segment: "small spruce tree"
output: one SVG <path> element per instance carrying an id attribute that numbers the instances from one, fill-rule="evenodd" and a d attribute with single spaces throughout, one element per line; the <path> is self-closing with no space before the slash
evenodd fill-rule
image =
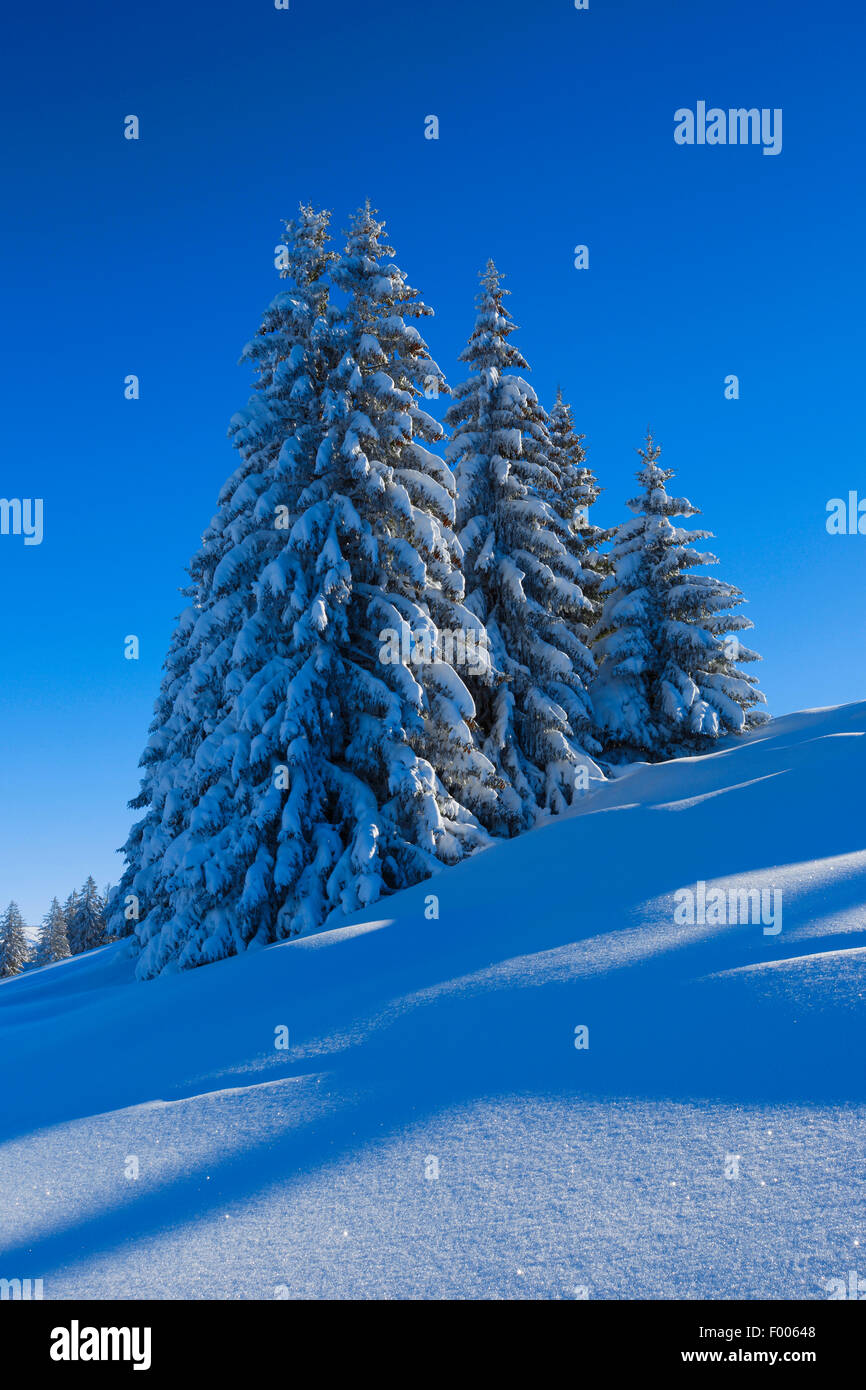
<path id="1" fill-rule="evenodd" d="M 75 956 L 81 948 L 78 942 L 76 919 L 79 903 L 79 896 L 77 891 L 73 890 L 69 895 L 63 905 L 63 914 L 66 922 L 68 939 L 71 953 Z"/>
<path id="2" fill-rule="evenodd" d="M 11 900 L 0 921 L 0 977 L 10 977 L 18 974 L 25 968 L 29 957 L 29 950 L 23 918 L 16 902 Z"/>
<path id="3" fill-rule="evenodd" d="M 74 948 L 70 941 L 70 951 L 74 954 L 93 949 L 104 944 L 106 937 L 104 905 L 93 876 L 88 876 L 77 898 L 74 919 Z"/>
<path id="4" fill-rule="evenodd" d="M 72 954 L 69 945 L 66 920 L 58 899 L 54 897 L 44 918 L 35 958 L 35 964 L 40 966 L 69 958 Z"/>
<path id="5" fill-rule="evenodd" d="M 715 555 L 693 549 L 692 544 L 712 537 L 707 530 L 688 531 L 674 525 L 670 518 L 695 516 L 699 511 L 687 499 L 668 496 L 665 485 L 674 473 L 657 465 L 661 450 L 648 435 L 645 449 L 637 450 L 644 463 L 637 474 L 641 493 L 627 503 L 634 516 L 616 530 L 612 552 L 613 572 L 605 582 L 605 605 L 597 628 L 595 649 L 600 671 L 592 693 L 597 719 L 604 731 L 606 754 L 614 761 L 662 759 L 707 750 L 720 734 L 744 732 L 768 717 L 754 706 L 766 702 L 755 677 L 741 671 L 736 663 L 761 659 L 732 635 L 753 626 L 749 619 L 726 611 L 745 601 L 737 588 L 714 577 L 693 573 L 696 567 L 717 564 Z"/>

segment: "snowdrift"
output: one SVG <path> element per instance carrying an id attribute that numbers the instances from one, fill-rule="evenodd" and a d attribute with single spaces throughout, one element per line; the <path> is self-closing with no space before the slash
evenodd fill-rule
<path id="1" fill-rule="evenodd" d="M 853 1268 L 866 1275 L 863 1170 L 866 1105 L 863 1005 L 866 988 L 866 853 L 863 849 L 866 704 L 793 714 L 703 757 L 631 769 L 585 799 L 574 813 L 484 852 L 340 927 L 189 973 L 137 984 L 124 945 L 99 950 L 0 984 L 0 1043 L 5 1063 L 0 1141 L 0 1278 L 43 1278 L 45 1297 L 274 1298 L 821 1298 Z M 675 921 L 676 893 L 699 886 L 781 892 L 781 930 L 769 933 L 759 921 Z"/>

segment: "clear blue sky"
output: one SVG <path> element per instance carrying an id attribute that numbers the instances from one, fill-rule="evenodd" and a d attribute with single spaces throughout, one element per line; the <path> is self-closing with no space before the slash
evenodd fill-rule
<path id="1" fill-rule="evenodd" d="M 866 486 L 860 425 L 863 390 L 863 9 L 853 0 L 730 0 L 724 5 L 668 0 L 591 0 L 588 12 L 565 0 L 438 0 L 437 4 L 301 0 L 278 12 L 268 0 L 70 6 L 53 1 L 6 17 L 2 113 L 6 215 L 3 224 L 4 421 L 0 497 L 43 497 L 45 534 L 41 547 L 0 535 L 3 630 L 0 694 L 0 902 L 15 896 L 31 922 L 92 871 L 100 883 L 117 877 L 140 755 L 187 564 L 234 459 L 225 428 L 249 394 L 249 372 L 236 362 L 279 282 L 272 262 L 281 222 L 302 199 L 333 208 L 338 231 L 367 195 L 387 219 L 400 263 L 437 313 L 426 334 L 450 380 L 472 321 L 477 272 L 491 254 L 508 275 L 520 344 L 546 401 L 561 381 L 604 487 L 598 522 L 621 520 L 644 430 L 651 422 L 680 490 L 702 508 L 726 577 L 745 590 L 772 712 L 855 700 L 866 695 L 863 610 L 866 537 L 828 537 L 826 500 Z M 753 147 L 678 147 L 673 139 L 675 109 L 707 105 L 783 108 L 783 151 L 774 158 Z M 123 139 L 123 117 L 134 112 L 142 123 L 138 143 Z M 141 660 L 123 660 L 123 637 L 140 636 Z M 141 400 L 123 400 L 126 374 L 140 375 Z M 573 269 L 575 244 L 590 246 L 590 270 Z M 724 400 L 724 377 L 739 375 L 741 399 Z M 440 140 L 424 140 L 426 115 L 439 115 Z"/>

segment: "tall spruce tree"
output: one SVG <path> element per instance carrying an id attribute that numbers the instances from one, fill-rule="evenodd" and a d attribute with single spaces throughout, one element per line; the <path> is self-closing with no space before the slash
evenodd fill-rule
<path id="1" fill-rule="evenodd" d="M 596 668 L 586 640 L 595 609 L 582 584 L 589 582 L 574 516 L 579 501 L 590 497 L 591 488 L 575 467 L 574 443 L 561 435 L 557 446 L 551 442 L 543 409 L 521 374 L 528 364 L 509 339 L 516 327 L 502 301 L 507 293 L 491 260 L 482 276 L 475 327 L 461 358 L 473 371 L 457 389 L 445 418 L 453 433 L 448 455 L 457 475 L 459 535 L 465 554 L 469 607 L 486 626 L 496 681 L 469 681 L 478 709 L 479 745 L 506 784 L 493 809 L 491 828 L 513 834 L 531 825 L 541 811 L 559 812 L 571 803 L 581 767 L 594 780 L 602 775 L 590 756 L 599 751 L 588 688 Z"/>
<path id="2" fill-rule="evenodd" d="M 332 276 L 345 299 L 334 337 L 336 356 L 323 396 L 324 436 L 281 562 L 265 582 L 285 599 L 287 624 L 292 623 L 291 683 L 277 713 L 287 779 L 273 878 L 282 899 L 278 921 L 280 935 L 315 926 L 333 914 L 361 908 L 487 842 L 474 812 L 494 796 L 491 767 L 472 745 L 474 707 L 464 682 L 445 655 L 442 632 L 468 629 L 484 638 L 478 620 L 461 605 L 463 586 L 454 527 L 454 481 L 443 461 L 425 447 L 443 433 L 420 403 L 425 389 L 446 390 L 443 377 L 413 322 L 432 313 L 393 262 L 393 250 L 382 241 L 384 227 L 367 205 L 353 220 L 345 251 Z M 244 719 L 258 729 L 269 711 L 256 709 L 243 694 Z M 409 652 L 394 651 L 393 634 L 406 632 Z"/>
<path id="3" fill-rule="evenodd" d="M 70 958 L 71 954 L 68 938 L 66 919 L 58 899 L 54 897 L 44 918 L 35 957 L 35 964 L 39 966 Z"/>
<path id="4" fill-rule="evenodd" d="M 180 616 L 164 665 L 165 672 L 142 762 L 144 770 L 140 792 L 130 805 L 146 814 L 132 829 L 124 849 L 127 867 L 112 897 L 109 931 L 113 937 L 136 932 L 144 949 L 139 973 L 153 975 L 172 964 L 195 964 L 243 949 L 256 934 L 231 903 L 260 850 L 260 834 L 238 835 L 250 778 L 269 793 L 270 820 L 261 830 L 268 835 L 281 810 L 268 763 L 267 739 L 254 740 L 236 717 L 238 693 L 255 678 L 269 695 L 280 692 L 289 642 L 270 588 L 258 581 L 278 559 L 296 514 L 297 494 L 312 465 L 320 437 L 320 392 L 329 367 L 328 246 L 329 214 L 302 205 L 298 218 L 285 225 L 286 259 L 281 274 L 288 287 L 276 296 L 241 360 L 252 362 L 257 373 L 254 396 L 232 419 L 229 433 L 242 461 L 219 493 L 219 507 L 190 566 L 191 584 L 182 592 L 191 602 Z"/>
<path id="5" fill-rule="evenodd" d="M 767 718 L 755 705 L 766 702 L 755 677 L 741 671 L 735 663 L 761 660 L 732 634 L 754 626 L 748 618 L 726 612 L 744 601 L 739 589 L 714 577 L 693 573 L 695 567 L 717 564 L 716 556 L 692 549 L 693 544 L 713 537 L 707 530 L 688 531 L 672 524 L 670 517 L 692 517 L 699 512 L 687 499 L 668 496 L 665 485 L 674 473 L 658 466 L 661 450 L 648 435 L 645 449 L 638 450 L 644 464 L 636 475 L 642 491 L 627 504 L 635 516 L 617 529 L 612 550 L 613 573 L 606 582 L 605 602 L 596 633 L 599 674 L 593 692 L 596 714 L 605 736 L 605 752 L 614 761 L 666 758 L 706 750 L 720 734 L 744 732 Z"/>
<path id="6" fill-rule="evenodd" d="M 25 924 L 17 904 L 13 899 L 0 920 L 0 977 L 10 977 L 18 974 L 25 968 L 29 957 L 29 948 L 25 932 Z"/>
<path id="7" fill-rule="evenodd" d="M 169 652 L 136 806 L 147 811 L 127 841 L 127 869 L 114 897 L 112 931 L 123 935 L 122 912 L 130 896 L 139 902 L 140 977 L 213 960 L 320 923 L 416 879 L 485 841 L 469 801 L 493 795 L 490 766 L 472 745 L 472 701 L 454 669 L 441 660 L 383 665 L 380 628 L 404 620 L 436 638 L 438 617 L 461 618 L 452 478 L 444 464 L 422 446 L 441 431 L 418 404 L 424 382 L 442 379 L 411 319 L 428 313 L 380 243 L 381 227 L 367 208 L 356 218 L 343 261 L 333 274 L 346 300 L 339 314 L 328 301 L 327 216 L 306 209 L 286 230 L 288 290 L 274 301 L 256 341 L 245 353 L 259 371 L 258 394 L 231 427 L 243 463 L 221 493 L 219 510 L 191 567 L 190 608 L 182 615 Z"/>

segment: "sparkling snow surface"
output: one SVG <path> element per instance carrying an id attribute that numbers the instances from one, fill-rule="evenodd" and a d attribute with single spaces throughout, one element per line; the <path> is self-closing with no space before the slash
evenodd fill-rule
<path id="1" fill-rule="evenodd" d="M 866 926 L 866 704 L 788 716 L 710 756 L 630 770 L 585 799 L 579 811 L 477 857 L 335 929 L 185 974 L 137 985 L 121 944 L 0 984 L 0 1045 L 4 1061 L 0 1115 L 0 1278 L 43 1278 L 45 1298 L 462 1298 L 828 1298 L 827 1280 L 866 1276 L 864 1203 Z M 676 925 L 674 893 L 701 881 L 712 887 L 782 889 L 782 931 L 771 936 L 758 925 Z M 427 895 L 439 895 L 439 920 L 424 918 Z M 579 1025 L 589 1028 L 589 1049 L 574 1047 Z M 274 1047 L 281 1024 L 290 1031 L 287 1051 Z"/>

